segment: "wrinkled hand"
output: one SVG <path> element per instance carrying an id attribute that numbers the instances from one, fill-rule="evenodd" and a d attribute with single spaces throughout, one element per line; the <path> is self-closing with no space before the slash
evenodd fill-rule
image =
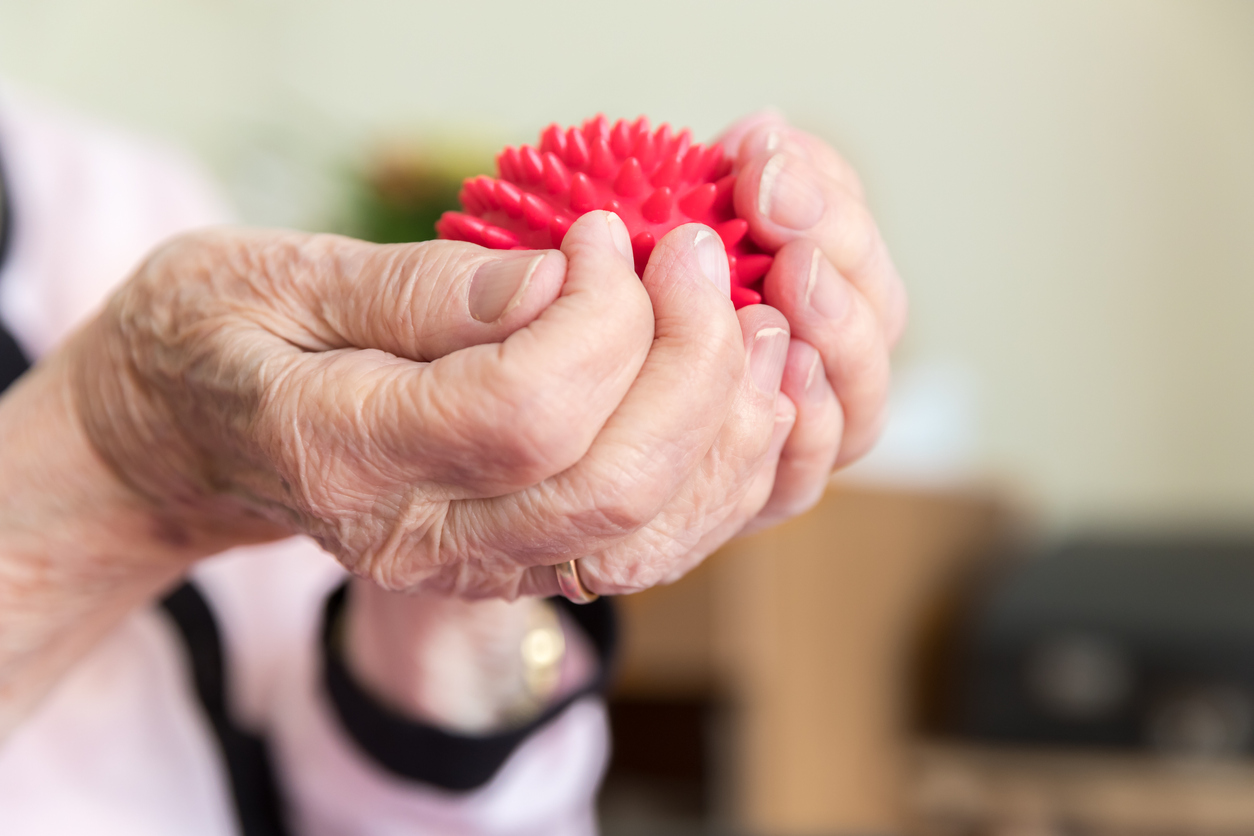
<path id="1" fill-rule="evenodd" d="M 298 532 L 310 534 L 354 572 L 391 589 L 421 588 L 473 597 L 556 593 L 552 563 L 585 556 L 585 583 L 598 592 L 624 592 L 672 578 L 756 513 L 770 491 L 757 476 L 782 445 L 792 412 L 777 426 L 777 396 L 788 345 L 787 322 L 765 305 L 736 313 L 727 298 L 727 265 L 719 241 L 701 226 L 681 227 L 660 242 L 642 283 L 634 274 L 627 232 L 617 218 L 598 211 L 573 225 L 560 251 L 499 253 L 452 241 L 381 247 L 338 237 L 239 231 L 206 232 L 177 240 L 155 254 L 73 345 L 74 397 L 88 437 L 117 474 L 152 505 L 156 528 L 171 542 L 209 543 L 215 548 Z"/>
<path id="2" fill-rule="evenodd" d="M 115 471 L 153 506 L 157 531 L 172 542 L 210 543 L 216 549 L 300 531 L 314 537 L 354 572 L 389 589 L 422 589 L 473 597 L 555 593 L 552 564 L 579 557 L 586 586 L 600 593 L 629 592 L 676 579 L 737 532 L 791 517 L 818 501 L 831 469 L 864 453 L 880 429 L 888 380 L 888 351 L 904 327 L 905 295 L 852 172 L 831 148 L 769 116 L 746 120 L 724 138 L 737 160 L 736 205 L 758 243 L 776 254 L 762 304 L 735 312 L 726 297 L 727 264 L 718 239 L 699 225 L 682 226 L 660 241 L 640 282 L 635 276 L 625 228 L 615 216 L 592 212 L 573 225 L 560 251 L 499 253 L 452 241 L 381 247 L 332 236 L 218 230 L 182 238 L 155 254 L 73 346 L 74 396 L 89 438 Z"/>

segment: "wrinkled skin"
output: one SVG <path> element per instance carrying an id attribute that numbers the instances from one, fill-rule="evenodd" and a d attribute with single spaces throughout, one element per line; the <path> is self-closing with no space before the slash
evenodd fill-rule
<path id="1" fill-rule="evenodd" d="M 737 161 L 736 207 L 757 242 L 778 255 L 765 281 L 765 303 L 736 311 L 726 298 L 726 259 L 700 256 L 700 226 L 682 226 L 660 241 L 641 281 L 635 276 L 623 226 L 608 213 L 591 213 L 575 223 L 559 251 L 504 254 L 453 241 L 378 246 L 332 236 L 233 230 L 207 231 L 175 240 L 153 255 L 111 301 L 103 314 L 75 343 L 74 399 L 91 442 L 122 480 L 151 503 L 162 537 L 222 547 L 303 532 L 314 537 L 352 571 L 387 588 L 506 598 L 557 591 L 550 564 L 580 557 L 584 583 L 597 593 L 627 593 L 677 579 L 734 534 L 791 517 L 816 503 L 832 469 L 865 453 L 880 429 L 888 382 L 888 352 L 905 324 L 905 294 L 849 166 L 827 146 L 767 115 L 737 125 L 724 139 Z M 492 260 L 537 258 L 522 295 L 496 320 L 481 323 L 469 313 L 470 286 L 480 266 Z M 799 200 L 760 191 L 781 184 L 808 188 Z"/>
<path id="2" fill-rule="evenodd" d="M 381 247 L 339 237 L 222 229 L 172 240 L 148 259 L 93 320 L 0 396 L 0 739 L 17 726 L 66 671 L 130 612 L 159 596 L 200 558 L 232 547 L 306 532 L 355 573 L 345 624 L 346 660 L 361 682 L 397 710 L 469 732 L 489 730 L 525 686 L 516 655 L 533 598 L 557 592 L 552 564 L 578 557 L 584 584 L 597 593 L 630 592 L 677 579 L 731 536 L 791 517 L 816 503 L 832 470 L 866 452 L 880 429 L 889 379 L 888 352 L 905 325 L 905 294 L 849 166 L 826 145 L 767 114 L 747 119 L 723 137 L 739 172 L 733 199 L 756 241 L 777 256 L 764 282 L 765 305 L 732 309 L 724 250 L 711 230 L 689 224 L 659 241 L 642 281 L 636 277 L 625 230 L 615 216 L 593 212 L 573 225 L 560 251 L 497 252 L 451 241 Z"/>

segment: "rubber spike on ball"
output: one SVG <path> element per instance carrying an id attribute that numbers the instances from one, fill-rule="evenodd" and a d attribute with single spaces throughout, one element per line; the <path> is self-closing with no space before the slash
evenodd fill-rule
<path id="1" fill-rule="evenodd" d="M 611 123 L 604 115 L 598 115 L 575 127 L 547 126 L 535 146 L 507 147 L 497 157 L 497 177 L 481 175 L 464 182 L 461 197 L 464 212 L 447 212 L 436 225 L 439 236 L 497 249 L 543 249 L 558 247 L 576 217 L 599 208 L 617 213 L 630 231 L 636 270 L 641 276 L 657 241 L 677 226 L 692 222 L 707 224 L 718 233 L 727 252 L 731 276 L 730 298 L 737 308 L 761 302 L 763 277 L 768 273 L 774 257 L 758 248 L 748 233 L 748 223 L 735 215 L 733 161 L 719 145 L 706 146 L 692 142 L 689 129 L 675 131 L 666 123 L 654 131 L 645 117 Z"/>

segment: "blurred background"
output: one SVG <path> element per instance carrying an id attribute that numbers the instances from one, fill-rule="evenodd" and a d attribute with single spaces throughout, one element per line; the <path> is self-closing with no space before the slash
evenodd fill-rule
<path id="1" fill-rule="evenodd" d="M 738 543 L 681 584 L 627 601 L 628 648 L 613 711 L 620 743 L 603 802 L 606 832 L 1254 833 L 1254 578 L 1254 18 L 1251 2 L 843 2 L 427 3 L 384 0 L 0 0 L 0 75 L 8 82 L 134 131 L 162 137 L 199 157 L 248 223 L 337 230 L 385 241 L 423 238 L 464 175 L 488 170 L 501 144 L 533 141 L 548 122 L 575 123 L 597 112 L 689 126 L 707 138 L 741 115 L 769 105 L 834 143 L 856 166 L 912 296 L 912 323 L 898 354 L 893 416 L 880 448 L 837 481 L 819 509 L 788 527 Z"/>

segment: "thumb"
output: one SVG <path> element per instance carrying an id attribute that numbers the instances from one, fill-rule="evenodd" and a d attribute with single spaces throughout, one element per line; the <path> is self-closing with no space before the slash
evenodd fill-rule
<path id="1" fill-rule="evenodd" d="M 336 326 L 340 348 L 377 348 L 418 363 L 383 357 L 376 351 L 306 351 L 299 357 L 304 377 L 320 384 L 302 389 L 299 426 L 331 427 L 377 469 L 410 483 L 425 481 L 446 486 L 452 496 L 500 495 L 530 486 L 564 470 L 582 458 L 635 379 L 649 351 L 655 329 L 649 296 L 633 269 L 629 237 L 620 218 L 595 211 L 576 220 L 565 237 L 562 251 L 498 252 L 461 242 L 441 241 L 385 248 L 336 237 L 317 244 L 335 250 L 313 274 L 314 296 L 304 307 Z M 484 264 L 538 258 L 517 306 L 489 323 L 475 319 L 474 285 Z M 278 409 L 273 420 L 280 433 L 287 432 L 290 415 Z M 274 363 L 273 374 L 294 380 L 289 368 Z"/>
<path id="2" fill-rule="evenodd" d="M 565 255 L 555 250 L 498 251 L 463 242 L 438 240 L 411 244 L 378 245 L 339 236 L 311 236 L 294 245 L 301 248 L 297 258 L 276 259 L 289 275 L 291 311 L 315 344 L 301 346 L 307 349 L 374 348 L 414 361 L 430 361 L 470 346 L 497 343 L 531 322 L 560 295 L 567 267 Z"/>

